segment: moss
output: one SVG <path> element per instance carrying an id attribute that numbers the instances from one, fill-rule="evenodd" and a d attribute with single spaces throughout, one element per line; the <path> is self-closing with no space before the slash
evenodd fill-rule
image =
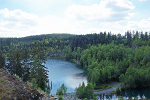
<path id="1" fill-rule="evenodd" d="M 0 82 L 4 82 L 4 80 L 2 79 L 0 79 Z"/>

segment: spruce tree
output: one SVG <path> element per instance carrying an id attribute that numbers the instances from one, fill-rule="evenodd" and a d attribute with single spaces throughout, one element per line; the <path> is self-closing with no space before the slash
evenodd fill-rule
<path id="1" fill-rule="evenodd" d="M 2 54 L 1 49 L 0 52 L 0 68 L 3 68 L 5 65 L 5 59 Z"/>
<path id="2" fill-rule="evenodd" d="M 25 48 L 24 52 L 23 50 L 22 58 L 23 62 L 22 60 L 23 73 L 23 81 L 25 81 L 25 83 L 28 79 L 29 73 L 30 75 L 30 67 L 31 67 L 30 63 L 29 54 L 27 48 Z"/>
<path id="3" fill-rule="evenodd" d="M 44 64 L 46 62 L 46 58 L 43 48 L 41 46 L 39 41 L 38 41 L 33 50 L 32 55 L 32 59 L 31 63 L 32 67 L 30 77 L 32 81 L 32 78 L 35 78 L 36 79 L 36 83 L 38 86 L 39 87 L 43 90 L 45 91 L 47 86 L 48 81 L 48 77 L 47 74 L 48 76 L 47 71 L 48 73 L 47 69 Z"/>
<path id="4" fill-rule="evenodd" d="M 22 77 L 22 71 L 23 73 L 22 68 L 21 57 L 20 53 L 20 49 L 15 50 L 12 48 L 10 48 L 8 57 L 7 62 L 8 60 L 7 66 L 7 70 L 10 72 L 8 73 L 19 75 L 17 76 Z"/>
<path id="5" fill-rule="evenodd" d="M 15 63 L 14 70 L 14 74 L 19 75 L 17 76 L 22 77 L 24 75 L 22 74 L 23 72 L 22 66 L 21 59 L 20 49 L 18 49 L 15 55 Z"/>

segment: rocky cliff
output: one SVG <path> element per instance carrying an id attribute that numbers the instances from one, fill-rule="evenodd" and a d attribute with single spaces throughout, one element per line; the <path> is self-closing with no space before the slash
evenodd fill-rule
<path id="1" fill-rule="evenodd" d="M 4 69 L 0 69 L 0 100 L 41 100 L 41 98 L 46 98 L 44 94 L 42 94 L 38 91 L 34 89 L 31 85 L 31 84 L 23 82 L 22 80 L 6 72 Z"/>

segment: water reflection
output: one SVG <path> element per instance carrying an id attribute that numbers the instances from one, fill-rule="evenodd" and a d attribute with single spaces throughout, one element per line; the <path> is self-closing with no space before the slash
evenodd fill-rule
<path id="1" fill-rule="evenodd" d="M 67 77 L 65 81 L 66 85 L 71 88 L 74 89 L 79 86 L 79 82 L 80 83 L 82 84 L 82 82 L 84 82 L 86 86 L 87 84 L 87 78 L 82 76 L 70 76 L 72 77 Z"/>
<path id="2" fill-rule="evenodd" d="M 122 95 L 129 98 L 130 100 L 132 97 L 136 97 L 138 99 L 144 99 L 145 98 L 150 99 L 150 89 L 141 89 L 139 90 L 127 90 L 122 92 Z"/>
<path id="3" fill-rule="evenodd" d="M 150 89 L 142 89 L 138 90 L 127 90 L 122 92 L 122 95 L 123 99 L 126 99 L 124 100 L 129 99 L 135 99 L 133 98 L 140 99 L 146 99 L 144 98 L 149 99 L 150 99 Z M 105 94 L 101 95 L 97 95 L 97 100 L 107 100 L 105 99 L 110 100 L 115 100 L 119 98 L 115 95 L 110 94 L 112 95 L 106 95 Z"/>
<path id="4" fill-rule="evenodd" d="M 51 94 L 55 94 L 58 88 L 64 83 L 67 88 L 67 92 L 75 92 L 75 88 L 79 86 L 79 83 L 82 83 L 84 81 L 86 85 L 87 83 L 86 75 L 85 77 L 82 73 L 84 72 L 84 70 L 80 68 L 75 64 L 71 63 L 67 61 L 60 60 L 54 59 L 47 59 L 46 64 L 45 64 L 49 71 L 49 80 L 52 81 L 52 87 Z"/>

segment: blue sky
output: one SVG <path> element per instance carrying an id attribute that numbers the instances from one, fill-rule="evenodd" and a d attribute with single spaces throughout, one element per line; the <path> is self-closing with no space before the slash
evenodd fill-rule
<path id="1" fill-rule="evenodd" d="M 44 34 L 55 33 L 60 33 L 81 34 L 98 33 L 101 31 L 111 32 L 115 34 L 122 33 L 120 34 L 125 34 L 125 31 L 130 30 L 141 31 L 145 32 L 150 32 L 150 8 L 149 3 L 150 5 L 150 0 L 79 0 L 81 1 L 73 0 L 0 0 L 0 37 L 22 37 L 32 35 Z"/>

